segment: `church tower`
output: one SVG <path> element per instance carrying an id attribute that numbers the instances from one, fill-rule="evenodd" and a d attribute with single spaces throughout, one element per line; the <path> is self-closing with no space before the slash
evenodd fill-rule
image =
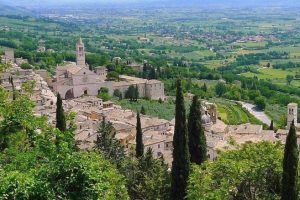
<path id="1" fill-rule="evenodd" d="M 295 126 L 297 126 L 297 121 L 298 105 L 295 103 L 290 103 L 289 105 L 288 103 L 287 109 L 288 107 L 287 120 L 287 128 L 289 129 L 293 121 L 294 121 Z"/>
<path id="2" fill-rule="evenodd" d="M 76 48 L 77 52 L 76 56 L 77 60 L 77 66 L 84 67 L 86 66 L 85 59 L 85 51 L 84 42 L 83 44 L 81 37 L 77 43 Z"/>

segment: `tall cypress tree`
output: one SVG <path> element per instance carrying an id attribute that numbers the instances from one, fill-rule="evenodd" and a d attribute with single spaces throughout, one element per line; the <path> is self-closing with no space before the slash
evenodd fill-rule
<path id="1" fill-rule="evenodd" d="M 299 153 L 297 145 L 297 139 L 295 126 L 293 122 L 290 128 L 289 132 L 287 136 L 285 147 L 283 163 L 282 189 L 281 200 L 297 200 L 298 191 L 297 188 L 297 180 L 298 172 L 297 174 L 298 167 Z"/>
<path id="2" fill-rule="evenodd" d="M 141 109 L 140 113 L 143 115 L 146 115 L 146 110 L 144 106 L 142 106 Z"/>
<path id="3" fill-rule="evenodd" d="M 137 114 L 136 134 L 136 157 L 138 158 L 143 156 L 144 154 L 143 136 L 142 132 L 140 116 L 139 111 Z"/>
<path id="4" fill-rule="evenodd" d="M 197 96 L 194 96 L 190 110 L 188 122 L 189 142 L 190 161 L 197 164 L 201 164 L 207 159 L 206 138 L 204 131 L 204 128 L 202 127 L 201 118 L 201 104 Z"/>
<path id="5" fill-rule="evenodd" d="M 60 95 L 58 92 L 57 97 L 57 101 L 56 106 L 57 104 L 56 113 L 56 128 L 58 128 L 61 132 L 65 132 L 66 130 L 66 120 L 64 112 L 62 100 Z"/>
<path id="6" fill-rule="evenodd" d="M 9 81 L 12 87 L 12 96 L 13 100 L 16 100 L 16 94 L 14 82 L 12 75 L 11 77 L 10 75 L 9 80 Z"/>
<path id="7" fill-rule="evenodd" d="M 270 125 L 269 130 L 274 130 L 274 124 L 273 120 L 271 120 L 271 124 Z"/>
<path id="8" fill-rule="evenodd" d="M 186 193 L 187 183 L 189 175 L 190 165 L 190 160 L 188 144 L 188 134 L 186 120 L 186 114 L 185 110 L 184 99 L 182 91 L 181 81 L 178 78 L 177 82 L 176 103 L 175 124 L 175 128 L 173 140 L 173 157 L 171 177 L 171 194 L 170 196 L 172 200 L 180 200 L 185 199 Z"/>

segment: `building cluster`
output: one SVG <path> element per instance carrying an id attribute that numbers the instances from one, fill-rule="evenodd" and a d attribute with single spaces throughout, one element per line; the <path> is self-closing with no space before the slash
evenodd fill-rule
<path id="1" fill-rule="evenodd" d="M 99 93 L 101 88 L 108 88 L 110 95 L 113 95 L 115 91 L 119 90 L 124 97 L 126 92 L 130 86 L 135 86 L 138 90 L 140 97 L 145 97 L 156 100 L 165 98 L 164 91 L 164 85 L 161 81 L 155 80 L 150 80 L 127 76 L 121 75 L 117 81 L 108 81 L 106 77 L 107 75 L 106 67 L 96 67 L 94 71 L 91 71 L 85 61 L 85 49 L 84 44 L 80 38 L 76 46 L 77 52 L 76 57 L 78 62 L 74 63 L 65 63 L 65 65 L 57 67 L 56 74 L 51 85 L 56 93 L 60 93 L 63 99 L 69 99 L 81 97 L 82 95 L 97 96 Z"/>
<path id="2" fill-rule="evenodd" d="M 46 71 L 42 70 L 21 69 L 19 64 L 15 62 L 18 60 L 26 63 L 26 60 L 19 59 L 15 59 L 12 50 L 6 50 L 2 62 L 11 62 L 12 66 L 4 72 L 0 74 L 0 85 L 8 90 L 12 90 L 12 85 L 10 79 L 13 78 L 15 89 L 22 92 L 22 86 L 25 82 L 34 81 L 35 85 L 31 96 L 32 100 L 36 102 L 35 113 L 39 116 L 47 116 L 50 124 L 55 124 L 56 100 L 56 93 L 60 93 L 65 100 L 63 102 L 66 113 L 77 113 L 73 123 L 77 126 L 75 135 L 78 145 L 81 149 L 92 149 L 96 140 L 100 122 L 104 119 L 112 124 L 114 136 L 118 139 L 128 152 L 135 146 L 136 126 L 136 122 L 137 114 L 133 111 L 124 109 L 110 101 L 104 102 L 97 97 L 98 91 L 101 87 L 107 87 L 111 95 L 116 88 L 124 95 L 129 86 L 133 85 L 138 88 L 140 95 L 154 99 L 164 98 L 164 87 L 162 82 L 155 80 L 148 80 L 127 76 L 121 75 L 118 82 L 106 81 L 106 68 L 102 67 L 97 67 L 94 71 L 90 71 L 85 63 L 84 46 L 81 40 L 77 43 L 77 62 L 57 67 L 56 75 L 53 81 L 48 75 Z M 237 146 L 248 142 L 271 141 L 271 142 L 282 141 L 284 144 L 290 125 L 294 122 L 299 132 L 300 128 L 297 122 L 297 117 L 298 109 L 297 104 L 292 103 L 288 105 L 287 122 L 287 129 L 281 129 L 276 131 L 270 130 L 263 130 L 262 125 L 245 124 L 237 125 L 227 125 L 218 118 L 217 108 L 215 104 L 203 101 L 201 111 L 202 116 L 201 119 L 205 132 L 207 140 L 208 158 L 213 161 L 218 157 L 219 151 L 237 148 Z M 144 115 L 141 115 L 141 122 L 145 151 L 151 148 L 155 158 L 163 156 L 169 165 L 172 161 L 173 138 L 175 123 L 174 119 L 170 121 Z M 297 141 L 300 148 L 300 133 Z"/>
<path id="3" fill-rule="evenodd" d="M 52 109 L 54 113 L 55 111 L 56 97 L 48 85 L 44 78 L 47 73 L 45 70 L 37 70 L 35 71 L 31 69 L 23 69 L 19 66 L 23 63 L 28 61 L 18 58 L 15 59 L 13 51 L 9 49 L 5 51 L 5 56 L 1 59 L 3 63 L 4 62 L 8 62 L 12 65 L 4 72 L 0 72 L 0 83 L 2 87 L 8 90 L 15 90 L 20 92 L 24 92 L 24 88 L 21 86 L 25 83 L 31 82 L 33 86 L 32 90 L 32 94 L 30 94 L 30 98 L 36 103 L 35 111 L 37 114 L 39 113 L 44 115 L 49 113 L 48 110 L 46 109 Z M 47 110 L 47 111 L 43 112 L 43 110 Z"/>

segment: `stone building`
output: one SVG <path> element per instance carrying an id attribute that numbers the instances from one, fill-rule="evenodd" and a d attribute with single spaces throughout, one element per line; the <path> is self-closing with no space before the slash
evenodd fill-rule
<path id="1" fill-rule="evenodd" d="M 296 127 L 298 126 L 297 119 L 298 109 L 298 105 L 295 103 L 290 103 L 289 105 L 288 103 L 287 110 L 287 129 L 289 129 L 292 123 L 293 121 Z"/>
<path id="2" fill-rule="evenodd" d="M 85 49 L 84 42 L 83 44 L 81 37 L 76 45 L 76 62 L 77 66 L 82 67 L 86 67 L 85 58 Z"/>
<path id="3" fill-rule="evenodd" d="M 5 49 L 5 50 L 4 54 L 5 52 L 4 57 L 5 62 L 9 62 L 14 63 L 15 61 L 14 53 L 13 49 Z"/>
<path id="4" fill-rule="evenodd" d="M 120 75 L 119 80 L 121 81 L 107 81 L 106 78 L 107 72 L 105 67 L 96 67 L 94 71 L 89 70 L 88 66 L 85 62 L 85 51 L 84 44 L 80 38 L 76 46 L 77 52 L 76 54 L 77 58 L 77 63 L 67 63 L 62 66 L 58 66 L 56 70 L 56 75 L 53 81 L 53 88 L 56 93 L 60 93 L 63 99 L 70 99 L 80 97 L 84 95 L 95 96 L 99 94 L 100 88 L 104 87 L 108 88 L 110 95 L 113 95 L 114 91 L 119 90 L 124 96 L 127 89 L 132 85 L 138 87 L 140 97 L 147 97 L 151 99 L 164 99 L 164 85 L 161 81 L 155 80 L 149 80 L 133 77 Z"/>

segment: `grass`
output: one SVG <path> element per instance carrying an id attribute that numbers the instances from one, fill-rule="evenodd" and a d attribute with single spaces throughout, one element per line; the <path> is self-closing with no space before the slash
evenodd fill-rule
<path id="1" fill-rule="evenodd" d="M 214 101 L 217 105 L 218 112 L 219 116 L 223 122 L 224 121 L 227 124 L 234 125 L 246 123 L 257 124 L 262 124 L 262 123 L 240 105 L 237 103 L 231 101 L 220 99 L 214 99 Z"/>
<path id="2" fill-rule="evenodd" d="M 146 111 L 146 114 L 153 117 L 157 117 L 162 119 L 171 120 L 176 116 L 174 116 L 175 112 L 175 104 L 171 101 L 160 103 L 158 101 L 150 100 L 139 99 L 137 102 L 131 102 L 127 99 L 120 100 L 114 99 L 113 101 L 117 104 L 121 106 L 122 108 L 129 109 L 135 111 L 140 111 L 143 105 Z"/>
<path id="3" fill-rule="evenodd" d="M 123 108 L 128 109 L 135 111 L 140 111 L 142 106 L 144 106 L 147 115 L 154 117 L 157 117 L 163 119 L 170 120 L 174 119 L 175 115 L 175 105 L 173 101 L 171 101 L 160 103 L 157 101 L 140 99 L 136 102 L 131 102 L 127 99 L 119 100 L 114 98 L 113 101 L 119 105 Z M 217 105 L 219 117 L 227 124 L 234 125 L 246 123 L 258 124 L 262 124 L 262 123 L 241 106 L 234 102 L 226 100 L 220 99 L 213 99 L 212 101 L 216 103 Z M 186 103 L 186 112 L 188 115 L 189 109 L 189 103 Z"/>
<path id="4" fill-rule="evenodd" d="M 295 75 L 295 72 L 289 70 L 285 70 L 269 68 L 263 68 L 259 70 L 259 73 L 255 73 L 249 72 L 241 74 L 246 77 L 252 77 L 256 76 L 260 79 L 285 79 L 287 75 Z"/>
<path id="5" fill-rule="evenodd" d="M 272 105 L 267 104 L 265 111 L 266 114 L 273 120 L 276 127 L 279 128 L 284 128 L 285 124 L 286 114 L 286 108 L 287 107 L 276 104 L 272 104 Z"/>

